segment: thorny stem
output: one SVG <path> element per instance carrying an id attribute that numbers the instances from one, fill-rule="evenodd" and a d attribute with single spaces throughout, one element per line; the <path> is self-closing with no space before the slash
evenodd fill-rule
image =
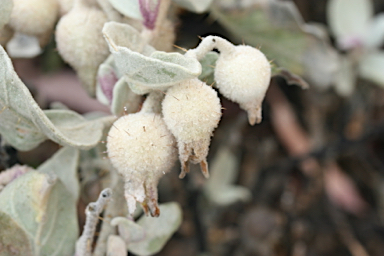
<path id="1" fill-rule="evenodd" d="M 214 49 L 219 49 L 220 53 L 225 55 L 230 54 L 235 50 L 235 46 L 227 40 L 217 36 L 210 36 L 203 38 L 203 39 L 197 47 L 188 51 L 185 55 L 189 57 L 194 57 L 198 60 L 201 60 L 206 54 Z"/>
<path id="2" fill-rule="evenodd" d="M 75 256 L 91 256 L 92 252 L 92 244 L 99 216 L 108 202 L 110 201 L 112 195 L 112 191 L 110 188 L 106 188 L 101 192 L 97 201 L 89 204 L 88 205 L 85 212 L 86 214 L 86 221 L 83 232 L 81 236 L 76 243 L 76 251 Z"/>

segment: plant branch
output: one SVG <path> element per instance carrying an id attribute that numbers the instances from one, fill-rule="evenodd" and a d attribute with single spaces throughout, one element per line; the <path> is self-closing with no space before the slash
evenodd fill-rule
<path id="1" fill-rule="evenodd" d="M 106 205 L 110 200 L 112 195 L 112 191 L 110 188 L 106 188 L 101 192 L 97 201 L 89 204 L 88 205 L 85 212 L 86 214 L 86 221 L 83 232 L 81 236 L 76 243 L 76 251 L 75 256 L 91 256 L 92 252 L 92 244 L 96 228 L 98 222 L 98 218 L 100 214 L 103 210 Z"/>

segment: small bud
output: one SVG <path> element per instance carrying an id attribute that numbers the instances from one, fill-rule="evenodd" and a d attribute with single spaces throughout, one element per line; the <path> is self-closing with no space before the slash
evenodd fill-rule
<path id="1" fill-rule="evenodd" d="M 216 86 L 223 95 L 229 99 L 239 104 L 241 108 L 247 111 L 250 124 L 260 123 L 262 118 L 261 111 L 262 103 L 270 82 L 271 74 L 271 70 L 270 63 L 262 52 L 250 46 L 239 45 L 227 48 L 228 43 L 225 48 L 220 50 L 220 55 L 216 63 L 214 77 L 215 75 Z"/>
<path id="2" fill-rule="evenodd" d="M 60 20 L 56 29 L 56 39 L 58 51 L 65 61 L 71 65 L 76 71 L 83 85 L 87 90 L 89 94 L 93 96 L 95 92 L 97 71 L 100 64 L 108 57 L 109 53 L 108 46 L 104 39 L 101 31 L 103 27 L 104 23 L 108 21 L 106 15 L 100 10 L 95 7 L 89 6 L 80 2 L 76 2 L 73 8 L 65 15 Z"/>
<path id="3" fill-rule="evenodd" d="M 113 165 L 125 179 L 125 195 L 128 205 L 129 214 L 133 214 L 136 208 L 136 202 L 140 202 L 147 214 L 148 209 L 153 217 L 159 215 L 157 186 L 160 178 L 171 169 L 176 159 L 175 139 L 168 130 L 163 120 L 159 114 L 151 113 L 146 113 L 142 112 L 123 116 L 116 121 L 109 131 L 107 145 L 108 155 Z"/>
<path id="4" fill-rule="evenodd" d="M 182 170 L 179 177 L 182 179 L 189 170 L 188 166 L 189 162 L 196 163 L 200 163 L 203 174 L 208 178 L 209 174 L 206 159 L 213 130 L 216 128 L 221 117 L 221 104 L 216 91 L 209 86 L 197 79 L 192 79 L 181 83 L 170 88 L 167 92 L 162 104 L 164 119 L 165 123 L 176 138 L 179 150 L 179 158 L 182 166 Z"/>

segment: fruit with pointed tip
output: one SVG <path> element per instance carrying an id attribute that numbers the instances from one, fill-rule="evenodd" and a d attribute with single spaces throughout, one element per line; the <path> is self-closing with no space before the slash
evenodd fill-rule
<path id="1" fill-rule="evenodd" d="M 88 5 L 80 1 L 76 1 L 72 9 L 60 19 L 56 29 L 56 39 L 58 51 L 65 61 L 75 69 L 84 87 L 91 96 L 95 96 L 96 81 L 97 71 L 100 64 L 108 57 L 109 53 L 108 47 L 101 32 L 104 24 L 108 20 L 105 14 L 99 9 L 93 6 Z"/>
<path id="2" fill-rule="evenodd" d="M 257 49 L 250 46 L 241 45 L 235 46 L 227 42 L 228 49 L 224 50 L 219 48 L 220 52 L 220 55 L 216 63 L 214 74 L 216 85 L 222 95 L 239 104 L 241 108 L 247 111 L 249 123 L 253 125 L 256 123 L 260 123 L 262 119 L 262 102 L 270 83 L 271 73 L 270 63 L 262 52 Z"/>
<path id="3" fill-rule="evenodd" d="M 127 201 L 129 214 L 133 214 L 136 208 L 136 202 L 141 203 L 146 213 L 150 212 L 152 216 L 159 216 L 157 184 L 160 178 L 171 169 L 176 159 L 176 151 L 174 138 L 167 128 L 162 118 L 159 114 L 151 113 L 142 112 L 123 116 L 114 123 L 109 132 L 107 140 L 107 148 L 108 156 L 112 164 L 124 178 L 125 182 L 125 196 Z"/>
<path id="4" fill-rule="evenodd" d="M 217 126 L 221 117 L 221 106 L 220 101 L 215 90 L 198 79 L 192 79 L 180 83 L 170 88 L 167 92 L 162 104 L 162 110 L 164 117 L 164 121 L 169 129 L 175 137 L 177 141 L 179 152 L 179 157 L 182 167 L 179 178 L 183 178 L 189 170 L 189 162 L 196 163 L 200 163 L 201 169 L 205 177 L 209 178 L 208 166 L 206 160 L 209 148 L 210 141 L 213 131 Z"/>

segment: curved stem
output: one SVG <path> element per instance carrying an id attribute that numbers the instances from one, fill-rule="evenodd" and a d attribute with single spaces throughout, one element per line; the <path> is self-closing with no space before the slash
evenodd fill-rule
<path id="1" fill-rule="evenodd" d="M 221 54 L 228 55 L 233 54 L 231 53 L 235 51 L 235 46 L 227 40 L 217 36 L 208 36 L 203 39 L 197 47 L 191 50 L 187 51 L 186 56 L 190 57 L 194 57 L 198 60 L 202 59 L 206 54 L 214 49 L 218 49 L 219 50 Z"/>
<path id="2" fill-rule="evenodd" d="M 147 97 L 143 104 L 141 111 L 146 112 L 154 113 L 158 114 L 161 113 L 161 104 L 163 97 L 164 99 L 164 94 L 160 91 L 152 91 Z"/>

